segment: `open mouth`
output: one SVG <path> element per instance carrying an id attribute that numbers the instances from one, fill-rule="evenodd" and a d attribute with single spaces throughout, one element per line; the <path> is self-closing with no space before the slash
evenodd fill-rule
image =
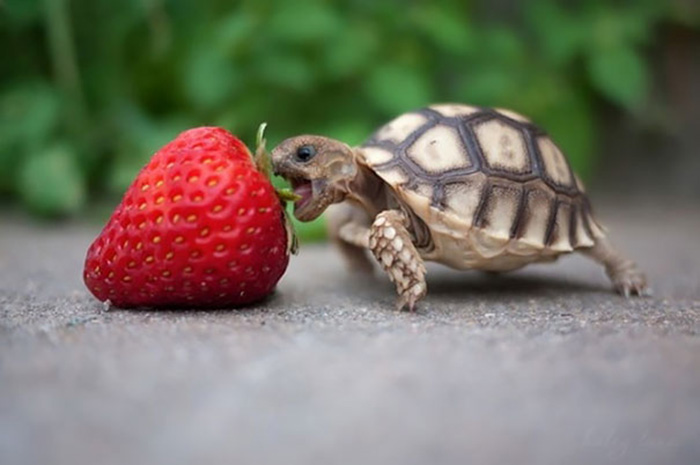
<path id="1" fill-rule="evenodd" d="M 290 180 L 294 193 L 301 198 L 295 202 L 295 211 L 302 209 L 308 205 L 313 198 L 313 190 L 311 181 L 303 178 L 294 178 Z"/>

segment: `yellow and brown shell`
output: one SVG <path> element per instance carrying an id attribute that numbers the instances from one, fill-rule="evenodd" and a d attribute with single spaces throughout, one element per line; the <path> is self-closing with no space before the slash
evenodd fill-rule
<path id="1" fill-rule="evenodd" d="M 593 218 L 590 205 L 583 186 L 560 149 L 546 133 L 526 118 L 512 111 L 453 104 L 432 106 L 402 115 L 380 128 L 358 151 L 364 162 L 395 190 L 399 196 L 431 229 L 439 228 L 484 236 L 482 240 L 499 242 L 512 253 L 526 255 L 533 253 L 554 255 L 593 245 L 596 238 L 604 236 L 602 228 Z"/>

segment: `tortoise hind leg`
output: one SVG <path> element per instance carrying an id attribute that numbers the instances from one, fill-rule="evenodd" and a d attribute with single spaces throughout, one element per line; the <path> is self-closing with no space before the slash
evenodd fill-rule
<path id="1" fill-rule="evenodd" d="M 341 253 L 351 271 L 366 273 L 371 273 L 374 267 L 368 255 L 367 250 L 369 246 L 369 219 L 365 213 L 352 205 L 345 203 L 330 206 L 326 213 L 326 219 L 329 235 Z"/>
<path id="2" fill-rule="evenodd" d="M 614 249 L 610 243 L 606 238 L 598 238 L 592 248 L 584 251 L 584 253 L 605 267 L 606 273 L 612 282 L 615 290 L 626 297 L 633 295 L 645 296 L 651 294 L 651 291 L 647 284 L 647 279 L 644 273 L 635 262 L 626 258 Z"/>
<path id="3" fill-rule="evenodd" d="M 370 249 L 395 285 L 398 294 L 397 309 L 401 310 L 407 307 L 409 311 L 414 310 L 417 302 L 425 296 L 427 289 L 425 278 L 425 268 L 422 258 L 416 249 L 406 225 L 407 220 L 404 214 L 397 210 L 387 210 L 378 214 L 370 229 L 369 242 Z"/>

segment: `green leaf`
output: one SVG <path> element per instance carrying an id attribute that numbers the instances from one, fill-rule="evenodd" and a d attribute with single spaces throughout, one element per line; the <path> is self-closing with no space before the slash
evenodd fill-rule
<path id="1" fill-rule="evenodd" d="M 238 88 L 240 83 L 239 76 L 229 58 L 225 56 L 219 48 L 194 47 L 192 50 L 184 70 L 184 89 L 192 104 L 196 107 L 207 109 L 216 108 L 222 105 L 231 94 Z"/>
<path id="2" fill-rule="evenodd" d="M 588 74 L 594 87 L 614 102 L 630 110 L 638 109 L 644 102 L 648 94 L 650 77 L 645 63 L 636 51 L 630 47 L 616 46 L 597 51 L 588 57 Z"/>
<path id="3" fill-rule="evenodd" d="M 40 21 L 43 17 L 43 0 L 4 0 L 4 4 L 0 1 L 0 14 L 3 10 L 6 11 L 12 21 L 22 24 L 29 24 Z"/>
<path id="4" fill-rule="evenodd" d="M 360 144 L 368 138 L 376 128 L 372 127 L 367 120 L 353 119 L 349 119 L 347 120 L 335 122 L 327 126 L 325 130 L 322 133 L 327 136 L 343 142 L 351 146 L 355 146 Z"/>
<path id="5" fill-rule="evenodd" d="M 274 187 L 279 190 L 284 189 L 288 189 L 291 187 L 290 186 L 289 182 L 282 177 L 280 176 L 274 175 L 271 177 L 271 181 Z"/>
<path id="6" fill-rule="evenodd" d="M 119 129 L 123 137 L 115 145 L 116 156 L 109 168 L 107 181 L 104 185 L 110 193 L 121 195 L 132 183 L 136 175 L 158 149 L 174 139 L 178 133 L 192 126 L 191 122 L 187 117 L 174 115 L 172 118 L 155 122 L 133 107 L 125 106 L 120 114 Z"/>
<path id="7" fill-rule="evenodd" d="M 341 22 L 341 17 L 337 9 L 330 8 L 323 2 L 316 0 L 298 0 L 286 2 L 278 2 L 271 17 L 266 25 L 267 33 L 272 37 L 282 42 L 300 44 L 298 45 L 321 43 L 326 40 L 339 30 Z"/>
<path id="8" fill-rule="evenodd" d="M 220 22 L 216 29 L 218 42 L 226 51 L 236 51 L 236 48 L 248 41 L 254 39 L 254 32 L 258 25 L 258 18 L 244 12 L 237 12 L 230 15 Z"/>
<path id="9" fill-rule="evenodd" d="M 54 90 L 44 83 L 38 81 L 13 86 L 0 95 L 0 191 L 13 191 L 17 182 L 16 176 L 18 168 L 27 154 L 44 147 L 54 134 L 60 122 L 59 115 L 60 106 L 58 97 Z"/>
<path id="10" fill-rule="evenodd" d="M 546 0 L 541 0 L 532 3 L 525 11 L 529 25 L 533 32 L 539 38 L 539 47 L 542 51 L 547 61 L 557 66 L 561 66 L 570 62 L 586 47 L 586 43 L 588 31 L 586 30 L 587 22 L 576 15 L 565 10 L 560 4 Z"/>
<path id="11" fill-rule="evenodd" d="M 58 95 L 54 89 L 42 81 L 35 81 L 17 85 L 9 89 L 0 95 L 0 152 L 4 146 L 19 144 L 23 146 L 33 148 L 34 145 L 43 145 L 59 124 L 59 111 L 60 107 Z"/>
<path id="12" fill-rule="evenodd" d="M 654 0 L 650 2 L 642 2 L 632 7 L 621 7 L 612 3 L 595 3 L 590 5 L 589 16 L 584 16 L 584 23 L 588 29 L 589 49 L 594 50 L 625 46 L 632 46 L 648 42 L 652 36 L 653 30 L 654 18 L 658 18 L 665 10 L 664 3 Z"/>
<path id="13" fill-rule="evenodd" d="M 310 222 L 299 222 L 296 218 L 292 218 L 293 226 L 297 236 L 302 244 L 304 243 L 317 242 L 326 239 L 327 233 L 325 220 L 322 216 Z"/>
<path id="14" fill-rule="evenodd" d="M 24 163 L 19 174 L 19 188 L 22 200 L 29 209 L 39 215 L 50 217 L 57 217 L 73 214 L 80 210 L 86 200 L 86 189 L 85 180 L 77 162 L 77 156 L 70 146 L 61 143 L 31 156 Z"/>
<path id="15" fill-rule="evenodd" d="M 513 75 L 506 70 L 496 66 L 485 66 L 473 69 L 465 78 L 458 90 L 459 98 L 463 101 L 478 105 L 489 106 L 509 106 L 512 104 L 508 100 L 508 96 L 512 94 L 513 87 L 517 84 Z"/>
<path id="16" fill-rule="evenodd" d="M 133 182 L 136 176 L 143 167 L 148 159 L 148 157 L 143 157 L 129 156 L 125 153 L 121 153 L 110 167 L 106 187 L 109 192 L 116 195 L 122 195 Z"/>
<path id="17" fill-rule="evenodd" d="M 261 56 L 257 57 L 257 72 L 260 79 L 268 84 L 282 89 L 286 89 L 299 92 L 311 89 L 314 81 L 314 71 L 310 63 L 300 54 L 296 54 L 292 52 L 279 52 L 271 51 Z"/>
<path id="18" fill-rule="evenodd" d="M 668 11 L 668 15 L 671 20 L 687 26 L 691 28 L 700 28 L 700 3 L 688 1 L 686 2 L 677 1 L 667 6 L 670 11 Z"/>
<path id="19" fill-rule="evenodd" d="M 256 147 L 254 155 L 254 161 L 258 170 L 266 176 L 264 177 L 270 178 L 272 171 L 272 164 L 270 155 L 266 148 L 266 140 L 264 134 L 268 123 L 264 122 L 259 125 L 259 127 L 256 136 Z"/>
<path id="20" fill-rule="evenodd" d="M 356 22 L 343 29 L 331 40 L 325 42 L 324 57 L 322 65 L 327 73 L 331 78 L 342 78 L 358 73 L 371 66 L 376 55 L 380 38 L 376 35 L 372 25 L 362 22 Z"/>
<path id="21" fill-rule="evenodd" d="M 554 141 L 566 155 L 575 171 L 584 179 L 591 174 L 596 154 L 594 150 L 596 129 L 594 121 L 594 115 L 587 96 L 567 87 L 560 87 L 557 91 L 556 98 L 550 100 L 548 105 L 541 107 L 537 113 L 531 115 L 536 123 L 549 133 Z"/>
<path id="22" fill-rule="evenodd" d="M 470 23 L 462 12 L 456 12 L 454 8 L 448 9 L 443 6 L 433 3 L 429 3 L 420 6 L 413 11 L 412 20 L 423 33 L 436 45 L 440 48 L 460 56 L 472 53 L 477 44 L 475 34 Z"/>
<path id="23" fill-rule="evenodd" d="M 527 60 L 526 48 L 523 39 L 517 35 L 514 31 L 503 26 L 492 26 L 481 30 L 480 37 L 480 58 L 488 62 L 506 64 L 512 66 Z"/>
<path id="24" fill-rule="evenodd" d="M 378 109 L 387 114 L 397 114 L 429 104 L 433 99 L 433 90 L 427 76 L 419 68 L 393 64 L 388 64 L 376 68 L 369 77 L 366 83 L 366 91 L 370 99 L 374 102 Z"/>

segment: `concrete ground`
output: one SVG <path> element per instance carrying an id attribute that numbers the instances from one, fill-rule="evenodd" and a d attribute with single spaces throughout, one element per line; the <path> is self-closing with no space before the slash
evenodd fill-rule
<path id="1" fill-rule="evenodd" d="M 603 209 L 613 240 L 647 269 L 656 293 L 652 298 L 626 300 L 611 293 L 600 268 L 578 255 L 547 266 L 536 266 L 501 278 L 431 267 L 428 298 L 417 313 L 394 312 L 392 288 L 386 280 L 349 277 L 335 252 L 324 246 L 304 246 L 272 298 L 253 309 L 229 311 L 107 311 L 87 293 L 81 282 L 82 259 L 96 228 L 72 225 L 49 229 L 10 217 L 0 217 L 0 462 L 4 464 L 300 464 L 570 463 L 697 464 L 700 458 L 700 208 L 667 205 L 661 208 Z"/>

